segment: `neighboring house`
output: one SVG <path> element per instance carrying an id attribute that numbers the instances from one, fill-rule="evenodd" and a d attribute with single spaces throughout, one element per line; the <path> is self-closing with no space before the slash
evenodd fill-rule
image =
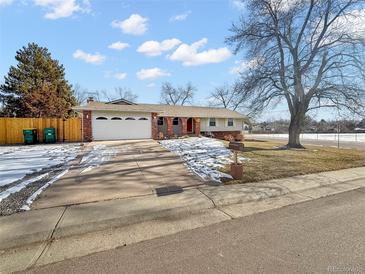
<path id="1" fill-rule="evenodd" d="M 243 115 L 235 111 L 222 108 L 187 106 L 164 105 L 156 104 L 136 104 L 123 99 L 105 103 L 89 101 L 87 105 L 73 108 L 82 113 L 82 128 L 84 141 L 101 140 L 140 139 L 147 139 L 149 138 L 158 139 L 160 135 L 167 137 L 190 135 L 211 134 L 218 138 L 222 138 L 230 133 L 233 137 L 243 132 L 248 123 L 248 119 Z"/>

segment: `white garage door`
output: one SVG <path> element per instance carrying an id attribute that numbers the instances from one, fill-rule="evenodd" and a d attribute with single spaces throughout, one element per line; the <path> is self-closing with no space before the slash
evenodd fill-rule
<path id="1" fill-rule="evenodd" d="M 110 140 L 133 139 L 146 139 L 151 138 L 151 118 L 147 116 L 116 117 L 112 117 L 102 116 L 95 115 L 92 120 L 93 140 Z"/>

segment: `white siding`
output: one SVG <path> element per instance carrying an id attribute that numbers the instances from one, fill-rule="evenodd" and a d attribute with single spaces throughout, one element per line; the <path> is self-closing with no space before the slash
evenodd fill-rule
<path id="1" fill-rule="evenodd" d="M 209 118 L 201 118 L 201 131 L 203 132 L 222 131 L 240 131 L 244 130 L 244 120 L 242 119 L 233 119 L 234 121 L 234 125 L 232 126 L 228 126 L 228 119 L 222 118 L 216 118 L 216 126 L 214 127 L 210 127 L 209 124 Z"/>

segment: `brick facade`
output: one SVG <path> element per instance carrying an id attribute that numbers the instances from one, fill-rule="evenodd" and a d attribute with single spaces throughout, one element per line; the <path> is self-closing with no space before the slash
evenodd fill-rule
<path id="1" fill-rule="evenodd" d="M 240 131 L 218 131 L 214 132 L 211 132 L 215 138 L 225 140 L 223 139 L 227 139 L 230 134 L 235 140 L 243 139 L 242 138 L 242 132 Z"/>
<path id="2" fill-rule="evenodd" d="M 183 136 L 187 135 L 187 118 L 183 117 L 184 118 L 180 118 L 181 134 Z"/>
<path id="3" fill-rule="evenodd" d="M 193 131 L 196 136 L 199 136 L 200 134 L 200 118 L 193 118 L 193 127 L 194 127 Z"/>
<path id="4" fill-rule="evenodd" d="M 164 137 L 170 138 L 175 136 L 173 122 L 174 117 L 164 117 L 164 122 L 166 126 L 166 132 L 164 132 Z M 152 116 L 152 138 L 155 139 L 159 139 L 159 129 L 157 123 L 158 117 L 157 113 L 153 113 Z M 187 122 L 188 118 L 186 117 L 179 117 L 180 132 L 179 136 L 185 136 L 190 134 L 187 131 Z M 193 129 L 194 135 L 199 136 L 200 134 L 200 118 L 193 118 Z"/>
<path id="5" fill-rule="evenodd" d="M 91 142 L 93 137 L 92 134 L 92 112 L 88 110 L 84 110 L 82 114 L 83 116 L 83 141 L 87 142 Z"/>
<path id="6" fill-rule="evenodd" d="M 168 137 L 172 137 L 174 135 L 173 128 L 173 117 L 165 117 L 164 123 L 165 121 L 166 123 L 167 138 Z"/>
<path id="7" fill-rule="evenodd" d="M 151 124 L 152 134 L 152 138 L 156 140 L 159 138 L 158 126 L 157 122 L 158 118 L 157 113 L 151 113 L 151 120 L 152 126 Z"/>

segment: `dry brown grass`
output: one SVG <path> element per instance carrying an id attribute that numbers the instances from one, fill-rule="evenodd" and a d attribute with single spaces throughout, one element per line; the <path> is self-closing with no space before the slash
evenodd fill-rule
<path id="1" fill-rule="evenodd" d="M 313 173 L 365 166 L 365 150 L 347 149 L 328 148 L 313 146 L 307 146 L 306 149 L 293 149 L 287 150 L 279 149 L 284 143 L 269 141 L 245 141 L 245 150 L 239 155 L 251 159 L 244 162 L 244 176 L 242 180 L 236 180 L 228 182 L 225 184 L 244 183 L 280 178 Z M 229 165 L 222 171 L 229 172 Z"/>

